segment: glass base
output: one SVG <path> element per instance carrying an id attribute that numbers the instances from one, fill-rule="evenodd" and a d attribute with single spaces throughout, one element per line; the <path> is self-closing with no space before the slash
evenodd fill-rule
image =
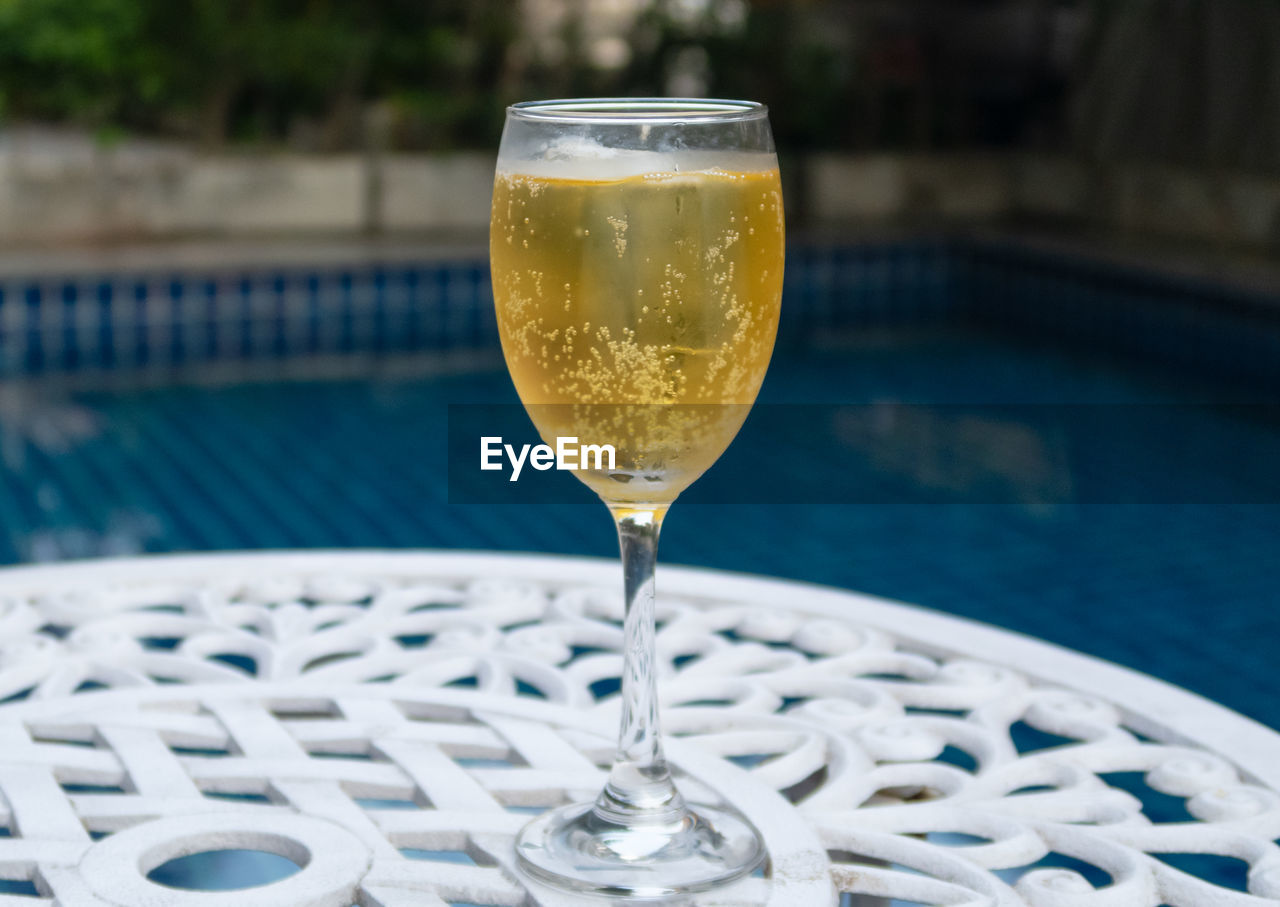
<path id="1" fill-rule="evenodd" d="M 760 833 L 744 818 L 732 811 L 700 805 L 692 806 L 674 822 L 623 825 L 601 815 L 592 802 L 552 810 L 531 821 L 517 837 L 516 852 L 520 867 L 533 877 L 552 886 L 585 893 L 634 898 L 656 898 L 707 890 L 742 878 L 760 866 L 766 856 Z"/>

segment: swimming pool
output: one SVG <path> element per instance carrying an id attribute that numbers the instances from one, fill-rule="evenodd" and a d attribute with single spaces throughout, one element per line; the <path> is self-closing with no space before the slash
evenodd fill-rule
<path id="1" fill-rule="evenodd" d="M 1018 630 L 1147 671 L 1280 727 L 1274 648 L 1280 633 L 1273 566 L 1280 529 L 1280 481 L 1270 467 L 1280 452 L 1280 329 L 1262 296 L 1084 263 L 1026 249 L 928 241 L 803 249 L 790 262 L 783 331 L 759 410 L 723 461 L 672 510 L 663 538 L 663 560 L 800 578 L 907 600 Z M 34 310 L 20 288 L 10 287 L 0 317 L 23 336 L 6 335 L 10 371 L 69 373 L 71 380 L 9 380 L 0 393 L 0 558 L 7 562 L 156 551 L 307 547 L 447 547 L 614 555 L 607 515 L 586 490 L 568 482 L 563 501 L 505 504 L 450 501 L 447 427 L 449 404 L 515 403 L 497 357 L 480 264 L 371 271 L 134 281 L 187 303 L 185 315 L 151 323 L 159 304 L 141 290 L 142 306 L 111 321 L 120 283 L 79 281 L 75 293 L 44 282 L 40 294 L 65 300 L 61 320 L 20 321 L 6 308 L 17 298 L 24 318 Z M 223 383 L 197 380 L 206 364 L 226 358 L 284 360 L 348 352 L 342 376 Z M 182 381 L 132 379 L 109 389 L 94 388 L 124 369 L 182 360 Z M 204 293 L 199 319 L 190 320 L 192 293 Z M 94 319 L 74 308 L 87 298 Z"/>

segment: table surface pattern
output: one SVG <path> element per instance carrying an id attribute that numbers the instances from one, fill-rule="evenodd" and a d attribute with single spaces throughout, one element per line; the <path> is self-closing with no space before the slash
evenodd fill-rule
<path id="1" fill-rule="evenodd" d="M 578 904 L 517 874 L 510 853 L 514 832 L 539 810 L 595 794 L 612 753 L 622 618 L 617 565 L 582 560 L 453 554 L 316 553 L 168 558 L 11 570 L 0 575 L 0 878 L 1 906 L 377 907 Z M 1280 735 L 1197 697 L 1121 668 L 984 626 L 851 593 L 735 575 L 669 568 L 659 571 L 658 664 L 669 753 L 687 796 L 736 806 L 763 831 L 771 857 L 763 874 L 686 903 L 721 907 L 909 904 L 957 907 L 1199 907 L 1280 903 Z M 263 850 L 293 859 L 302 869 L 268 886 L 221 892 L 181 890 L 147 880 L 150 870 L 178 856 L 227 849 Z"/>

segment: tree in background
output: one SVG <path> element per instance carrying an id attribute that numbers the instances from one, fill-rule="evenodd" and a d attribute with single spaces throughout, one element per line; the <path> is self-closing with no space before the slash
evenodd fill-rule
<path id="1" fill-rule="evenodd" d="M 10 116 L 56 119 L 70 119 L 100 127 L 138 114 L 150 104 L 163 103 L 163 87 L 157 79 L 144 77 L 147 67 L 142 59 L 150 53 L 145 41 L 144 11 L 140 5 L 119 0 L 0 0 L 0 111 Z"/>
<path id="2" fill-rule="evenodd" d="M 360 0 L 0 0 L 0 110 L 12 118 L 76 123 L 96 128 L 118 127 L 195 137 L 212 146 L 231 138 L 276 141 L 292 138 L 309 147 L 344 148 L 359 142 L 363 105 L 371 98 L 387 99 L 419 124 L 409 131 L 416 144 L 438 148 L 490 139 L 505 53 L 515 36 L 513 5 L 503 0 Z"/>
<path id="3" fill-rule="evenodd" d="M 1094 0 L 1088 41 L 1075 100 L 1074 132 L 1077 148 L 1091 158 L 1101 161 L 1144 159 L 1231 170 L 1280 171 L 1280 4 L 1269 0 Z"/>
<path id="4" fill-rule="evenodd" d="M 652 0 L 638 19 L 631 43 L 636 52 L 625 81 L 640 94 L 699 94 L 757 99 L 769 105 L 772 126 L 780 144 L 793 149 L 841 147 L 849 141 L 855 128 L 850 113 L 858 62 L 855 19 L 847 14 L 846 2 L 817 3 L 812 0 L 707 0 L 698 4 L 684 0 Z"/>
<path id="5" fill-rule="evenodd" d="M 1219 168 L 1274 171 L 1280 167 L 1280 4 L 1275 0 L 633 0 L 93 0 L 0 0 L 0 115 L 15 120 L 73 123 L 106 133 L 122 130 L 190 138 L 212 147 L 231 140 L 318 150 L 351 149 L 367 142 L 366 113 L 376 105 L 387 141 L 399 148 L 494 147 L 505 103 L 552 96 L 697 94 L 757 98 L 769 104 L 779 146 L 794 150 L 1065 147 L 1067 96 L 1074 100 L 1073 148 L 1095 159 L 1152 159 Z M 1055 24 L 1065 12 L 1089 26 L 1079 66 L 1051 68 Z"/>
<path id="6" fill-rule="evenodd" d="M 1059 11 L 1076 8 L 1077 0 L 753 0 L 650 0 L 635 29 L 632 82 L 650 91 L 680 93 L 680 84 L 699 84 L 699 79 L 679 79 L 683 73 L 702 73 L 701 86 L 712 95 L 757 98 L 768 103 L 779 143 L 793 149 L 876 149 L 917 150 L 1018 145 L 1058 140 L 1063 106 L 1053 59 Z"/>
<path id="7" fill-rule="evenodd" d="M 637 3 L 631 35 L 601 38 L 588 0 L 242 0 L 0 0 L 0 110 L 15 119 L 77 123 L 98 129 L 124 129 L 194 138 L 211 147 L 233 139 L 324 149 L 352 148 L 362 142 L 362 113 L 375 100 L 389 115 L 393 143 L 403 148 L 491 147 L 501 126 L 500 108 L 517 99 L 548 96 L 667 94 L 670 90 L 761 98 L 771 103 L 778 139 L 795 148 L 839 146 L 851 126 L 845 105 L 854 79 L 841 3 L 794 0 L 655 0 Z M 552 33 L 531 41 L 538 20 L 556 12 Z"/>

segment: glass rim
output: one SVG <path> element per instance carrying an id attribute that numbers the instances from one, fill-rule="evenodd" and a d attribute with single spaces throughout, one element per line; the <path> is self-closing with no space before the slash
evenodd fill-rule
<path id="1" fill-rule="evenodd" d="M 608 97 L 559 99 L 520 102 L 507 107 L 508 118 L 570 124 L 576 123 L 595 124 L 646 125 L 712 124 L 749 121 L 766 118 L 768 113 L 766 105 L 754 101 L 707 98 L 653 98 Z"/>

